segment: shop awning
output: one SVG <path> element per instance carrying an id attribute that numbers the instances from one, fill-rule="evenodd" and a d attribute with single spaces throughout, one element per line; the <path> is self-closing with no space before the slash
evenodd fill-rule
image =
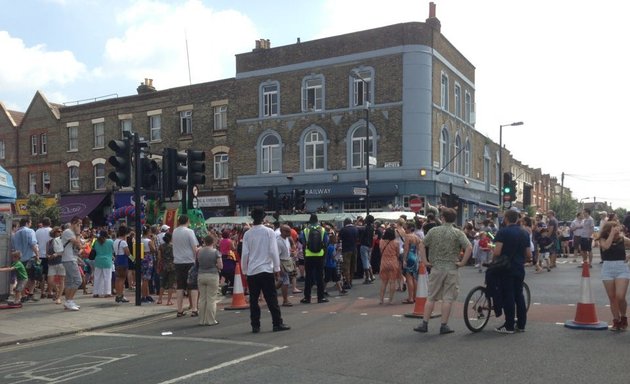
<path id="1" fill-rule="evenodd" d="M 64 223 L 69 222 L 74 216 L 82 218 L 89 215 L 103 200 L 107 196 L 106 192 L 105 194 L 92 194 L 70 195 L 62 196 L 60 204 L 60 214 L 61 222 Z"/>
<path id="2" fill-rule="evenodd" d="M 17 197 L 16 190 L 13 180 L 12 175 L 8 172 L 0 165 L 0 203 L 14 203 Z"/>

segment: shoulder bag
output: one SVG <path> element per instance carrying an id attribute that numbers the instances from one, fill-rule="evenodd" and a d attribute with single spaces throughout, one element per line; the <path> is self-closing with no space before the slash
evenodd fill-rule
<path id="1" fill-rule="evenodd" d="M 494 257 L 492 262 L 487 265 L 487 269 L 492 272 L 505 272 L 511 269 L 511 257 L 506 254 L 501 254 L 501 255 Z"/>

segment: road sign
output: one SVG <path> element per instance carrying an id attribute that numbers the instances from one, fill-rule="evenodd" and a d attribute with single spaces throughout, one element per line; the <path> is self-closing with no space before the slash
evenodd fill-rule
<path id="1" fill-rule="evenodd" d="M 375 166 L 377 165 L 377 161 L 376 157 L 372 156 L 369 156 L 368 162 L 370 166 Z"/>
<path id="2" fill-rule="evenodd" d="M 416 213 L 420 212 L 423 208 L 423 203 L 421 199 L 417 197 L 410 200 L 409 201 L 409 206 L 410 210 Z"/>
<path id="3" fill-rule="evenodd" d="M 358 187 L 354 187 L 353 190 L 353 195 L 358 195 L 363 196 L 367 195 L 367 188 Z"/>

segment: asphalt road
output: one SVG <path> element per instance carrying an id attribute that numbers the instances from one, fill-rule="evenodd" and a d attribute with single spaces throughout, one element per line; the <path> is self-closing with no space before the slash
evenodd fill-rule
<path id="1" fill-rule="evenodd" d="M 213 327 L 196 326 L 196 318 L 175 318 L 174 314 L 130 325 L 5 348 L 0 351 L 0 383 L 118 383 L 123 382 L 168 383 L 406 383 L 426 381 L 436 383 L 478 382 L 495 383 L 627 383 L 626 354 L 630 334 L 605 331 L 579 331 L 566 328 L 561 324 L 574 317 L 581 285 L 580 270 L 573 264 L 562 264 L 550 273 L 528 274 L 527 280 L 533 291 L 527 333 L 500 336 L 490 330 L 501 322 L 494 318 L 483 332 L 472 334 L 463 325 L 461 302 L 456 305 L 449 325 L 457 332 L 450 335 L 438 336 L 439 319 L 431 320 L 429 334 L 419 334 L 411 330 L 419 320 L 404 317 L 414 306 L 399 304 L 382 306 L 376 303 L 377 284 L 364 286 L 357 280 L 351 294 L 342 298 L 331 297 L 331 302 L 326 304 L 297 305 L 283 309 L 283 318 L 292 328 L 289 332 L 272 333 L 270 315 L 264 311 L 261 334 L 250 334 L 248 311 L 223 311 L 219 313 L 220 324 Z M 601 321 L 610 319 L 599 277 L 599 265 L 592 268 L 591 287 Z M 468 290 L 482 281 L 482 275 L 470 267 L 462 270 L 461 301 Z M 405 296 L 398 293 L 397 304 Z"/>

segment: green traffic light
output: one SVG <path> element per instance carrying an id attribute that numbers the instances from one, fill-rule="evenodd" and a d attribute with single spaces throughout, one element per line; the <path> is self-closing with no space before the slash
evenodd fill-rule
<path id="1" fill-rule="evenodd" d="M 510 194 L 511 192 L 511 188 L 509 187 L 504 187 L 503 191 L 505 195 L 506 194 Z"/>

